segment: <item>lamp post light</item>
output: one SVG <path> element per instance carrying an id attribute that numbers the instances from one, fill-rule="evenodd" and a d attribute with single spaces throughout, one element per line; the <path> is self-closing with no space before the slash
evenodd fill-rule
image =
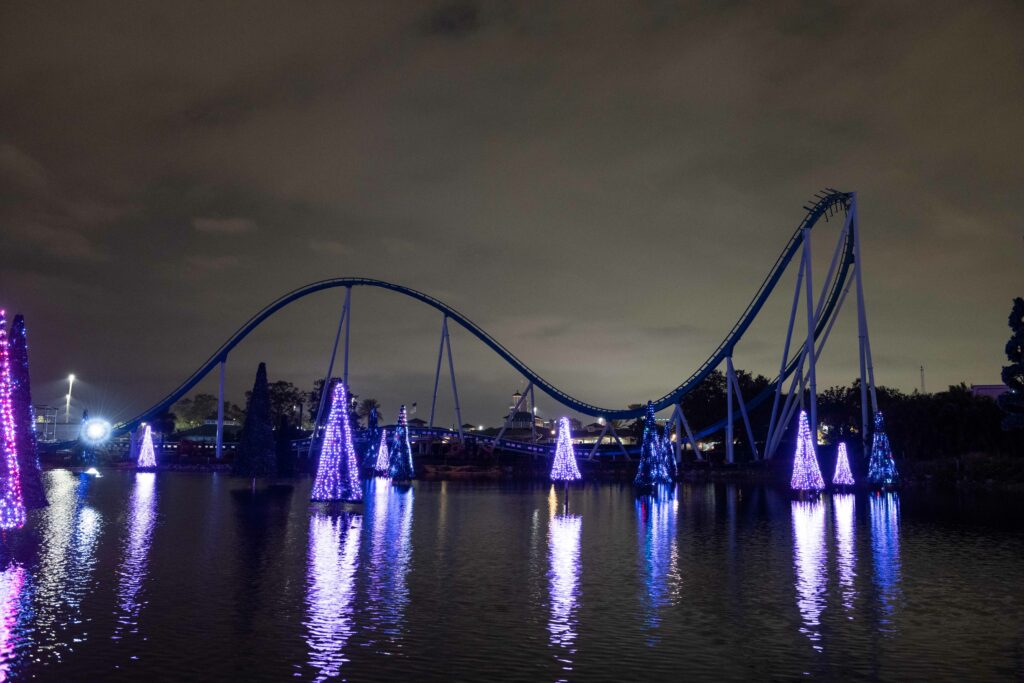
<path id="1" fill-rule="evenodd" d="M 70 405 L 71 401 L 73 384 L 75 379 L 75 375 L 70 373 L 68 377 L 69 387 L 68 392 L 66 396 L 66 412 L 65 421 L 68 425 L 70 422 Z"/>

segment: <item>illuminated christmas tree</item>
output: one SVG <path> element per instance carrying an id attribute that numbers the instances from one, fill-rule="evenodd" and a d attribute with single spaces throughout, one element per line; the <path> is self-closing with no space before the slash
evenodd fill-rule
<path id="1" fill-rule="evenodd" d="M 142 441 L 136 466 L 140 469 L 155 469 L 157 465 L 155 451 L 153 443 L 151 426 L 145 423 Z"/>
<path id="2" fill-rule="evenodd" d="M 386 430 L 381 430 L 381 437 L 379 443 L 374 469 L 375 474 L 383 477 L 387 477 L 389 472 L 390 456 L 387 444 L 387 435 Z"/>
<path id="3" fill-rule="evenodd" d="M 26 509 L 35 509 L 45 507 L 47 503 L 39 459 L 37 439 L 35 429 L 35 418 L 31 395 L 27 338 L 24 316 L 19 314 L 14 317 L 10 331 L 9 347 L 11 370 L 11 395 L 16 444 L 15 445 L 21 479 L 23 501 Z"/>
<path id="4" fill-rule="evenodd" d="M 888 438 L 885 429 L 883 416 L 881 412 L 876 412 L 874 418 L 874 428 L 872 448 L 867 477 L 869 483 L 875 486 L 891 486 L 898 483 L 898 474 Z"/>
<path id="5" fill-rule="evenodd" d="M 853 486 L 855 482 L 849 465 L 846 444 L 843 442 L 839 442 L 837 450 L 837 455 L 836 466 L 832 482 L 835 486 Z"/>
<path id="6" fill-rule="evenodd" d="M 363 496 L 358 467 L 349 418 L 348 394 L 343 383 L 339 382 L 334 387 L 331 399 L 331 407 L 325 428 L 321 449 L 318 469 L 311 496 L 311 501 L 337 501 L 362 502 Z"/>
<path id="7" fill-rule="evenodd" d="M 664 465 L 663 469 L 665 473 L 665 482 L 674 482 L 678 477 L 678 466 L 675 456 L 675 448 L 666 428 L 666 431 L 661 440 L 661 448 Z"/>
<path id="8" fill-rule="evenodd" d="M 657 432 L 655 421 L 653 404 L 649 400 L 647 404 L 639 466 L 634 482 L 636 486 L 645 488 L 650 487 L 662 481 L 660 470 L 662 464 L 660 453 L 660 438 Z"/>
<path id="9" fill-rule="evenodd" d="M 26 514 L 22 493 L 19 467 L 16 449 L 17 445 L 11 394 L 11 377 L 5 312 L 0 309 L 0 528 L 5 529 L 20 528 L 25 524 Z"/>
<path id="10" fill-rule="evenodd" d="M 409 440 L 407 413 L 406 406 L 402 405 L 399 412 L 398 422 L 395 428 L 390 449 L 389 474 L 392 480 L 399 482 L 412 480 L 414 476 L 414 471 L 411 447 Z"/>
<path id="11" fill-rule="evenodd" d="M 550 478 L 554 481 L 574 481 L 582 478 L 577 465 L 575 454 L 571 439 L 569 418 L 563 417 L 560 420 L 555 453 L 550 474 Z"/>
<path id="12" fill-rule="evenodd" d="M 812 437 L 806 412 L 801 410 L 799 418 L 799 423 L 797 439 L 797 446 L 794 459 L 791 487 L 797 491 L 820 491 L 825 487 L 822 475 L 817 460 L 814 442 Z"/>

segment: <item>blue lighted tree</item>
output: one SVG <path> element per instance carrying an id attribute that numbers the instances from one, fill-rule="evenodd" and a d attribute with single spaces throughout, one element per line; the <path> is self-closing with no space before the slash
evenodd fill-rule
<path id="1" fill-rule="evenodd" d="M 867 479 L 870 484 L 877 487 L 884 487 L 893 486 L 898 483 L 899 477 L 895 462 L 893 457 L 889 440 L 886 432 L 882 413 L 878 411 L 874 417 L 874 429 L 872 447 L 868 470 Z"/>
<path id="2" fill-rule="evenodd" d="M 660 453 L 660 440 L 655 422 L 653 403 L 648 401 L 645 415 L 640 460 L 634 481 L 634 485 L 641 488 L 650 488 L 661 481 L 659 471 L 662 464 Z"/>
<path id="3" fill-rule="evenodd" d="M 414 468 L 411 447 L 409 439 L 408 422 L 406 407 L 403 403 L 400 408 L 398 419 L 392 438 L 392 443 L 389 454 L 390 460 L 389 475 L 394 482 L 406 482 L 414 479 Z"/>

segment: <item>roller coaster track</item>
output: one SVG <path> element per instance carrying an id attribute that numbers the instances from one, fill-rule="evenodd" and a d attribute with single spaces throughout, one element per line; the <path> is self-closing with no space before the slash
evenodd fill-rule
<path id="1" fill-rule="evenodd" d="M 531 369 L 498 341 L 465 315 L 434 297 L 406 286 L 369 278 L 333 278 L 312 283 L 288 292 L 256 313 L 222 344 L 196 371 L 165 397 L 144 412 L 115 426 L 114 433 L 129 431 L 167 410 L 190 391 L 257 327 L 279 310 L 298 300 L 325 290 L 344 287 L 371 287 L 391 291 L 419 301 L 439 311 L 481 341 L 537 388 L 565 407 L 589 416 L 618 420 L 642 417 L 644 408 L 626 409 L 605 408 L 581 401 L 558 388 Z M 806 214 L 735 325 L 708 358 L 681 384 L 653 402 L 659 411 L 679 402 L 729 356 L 755 319 L 803 242 L 804 229 L 816 226 L 821 219 L 849 210 L 852 194 L 829 189 L 817 195 L 813 203 L 805 206 Z M 818 339 L 834 315 L 854 259 L 854 240 L 852 229 L 846 239 L 843 254 L 815 329 L 814 338 Z M 753 408 L 771 396 L 779 382 L 783 382 L 795 371 L 801 360 L 798 350 L 787 362 L 783 371 L 767 388 L 747 401 L 748 408 Z M 700 430 L 698 438 L 714 433 L 726 425 L 724 420 Z"/>

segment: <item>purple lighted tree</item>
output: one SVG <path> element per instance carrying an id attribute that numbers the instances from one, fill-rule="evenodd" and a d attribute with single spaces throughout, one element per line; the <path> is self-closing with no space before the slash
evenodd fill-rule
<path id="1" fill-rule="evenodd" d="M 318 469 L 311 496 L 312 501 L 337 501 L 362 502 L 363 496 L 356 456 L 349 419 L 349 407 L 347 403 L 347 392 L 343 382 L 338 382 L 332 391 L 331 407 L 325 428 L 321 449 Z"/>
<path id="2" fill-rule="evenodd" d="M 844 442 L 840 442 L 837 449 L 837 455 L 836 466 L 832 482 L 835 486 L 853 486 L 855 482 L 849 465 L 846 445 Z"/>
<path id="3" fill-rule="evenodd" d="M 387 444 L 387 435 L 386 430 L 382 430 L 374 469 L 375 475 L 387 478 L 389 471 L 390 456 Z"/>
<path id="4" fill-rule="evenodd" d="M 797 439 L 797 446 L 794 459 L 791 487 L 797 491 L 819 491 L 825 488 L 824 481 L 817 461 L 813 439 L 811 434 L 807 415 L 805 411 L 801 410 L 799 418 L 799 425 Z"/>
<path id="5" fill-rule="evenodd" d="M 11 379 L 5 310 L 0 309 L 0 457 L 0 514 L 0 528 L 5 529 L 20 528 L 25 524 L 26 513 L 22 495 L 19 466 L 16 449 L 17 445 L 11 396 Z"/>
<path id="6" fill-rule="evenodd" d="M 559 422 L 559 428 L 556 447 L 550 477 L 554 481 L 571 481 L 580 480 L 582 477 L 577 465 L 575 454 L 571 439 L 571 431 L 568 417 L 562 417 Z"/>
<path id="7" fill-rule="evenodd" d="M 9 348 L 11 371 L 11 396 L 15 435 L 15 448 L 17 455 L 24 504 L 27 509 L 37 509 L 47 506 L 45 490 L 42 479 L 35 428 L 35 417 L 32 405 L 27 338 L 24 316 L 19 314 L 14 317 L 10 331 Z"/>
<path id="8" fill-rule="evenodd" d="M 136 466 L 140 469 L 155 469 L 157 465 L 152 436 L 152 430 L 150 424 L 145 424 L 144 429 L 143 437 Z"/>
<path id="9" fill-rule="evenodd" d="M 657 432 L 654 409 L 652 402 L 648 401 L 645 414 L 643 435 L 639 465 L 633 484 L 641 488 L 648 488 L 662 481 L 660 469 L 662 464 L 659 444 L 660 438 Z"/>

